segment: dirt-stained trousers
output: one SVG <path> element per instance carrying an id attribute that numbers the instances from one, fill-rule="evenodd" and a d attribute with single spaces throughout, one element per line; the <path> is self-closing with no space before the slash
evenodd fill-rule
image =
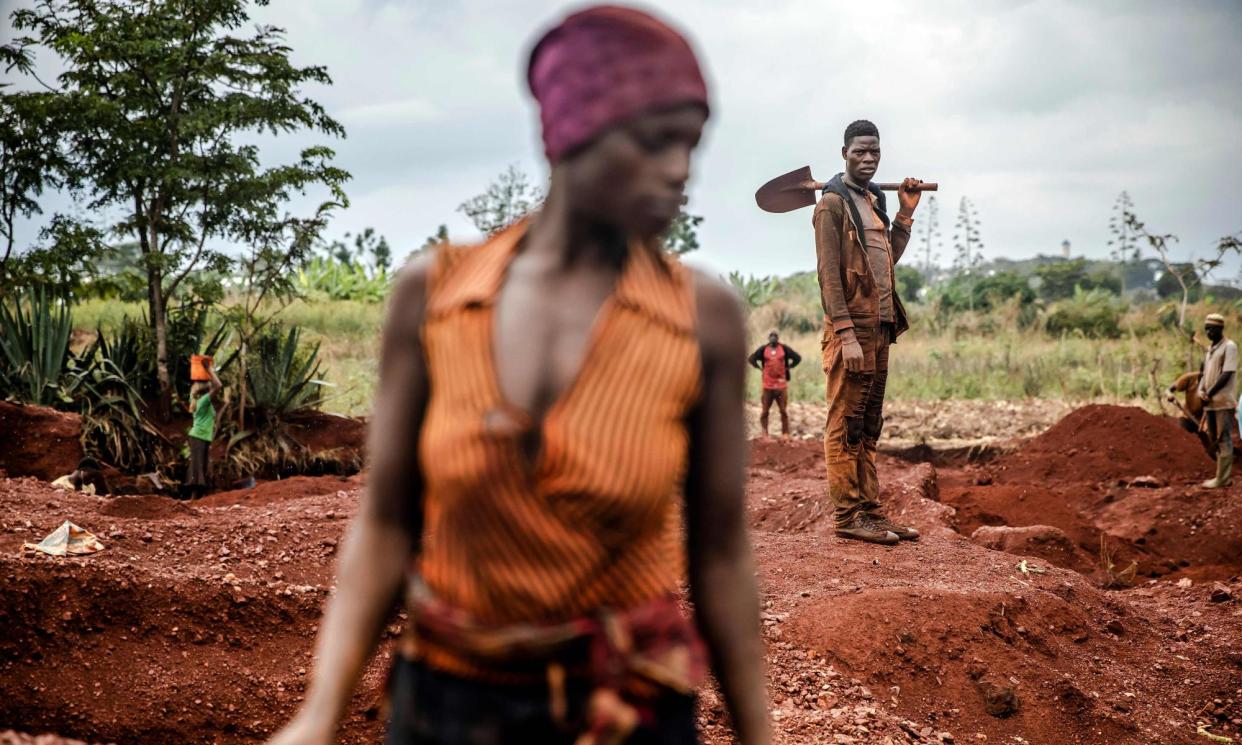
<path id="1" fill-rule="evenodd" d="M 894 336 L 893 324 L 886 323 L 876 327 L 855 327 L 854 332 L 863 353 L 862 370 L 853 373 L 846 371 L 840 338 L 828 328 L 821 343 L 823 354 L 823 368 L 827 377 L 827 395 L 828 411 L 824 442 L 829 496 L 834 505 L 837 525 L 846 523 L 860 512 L 878 512 L 880 508 L 876 467 L 876 450 L 883 423 L 883 406 L 888 370 L 889 348 Z"/>

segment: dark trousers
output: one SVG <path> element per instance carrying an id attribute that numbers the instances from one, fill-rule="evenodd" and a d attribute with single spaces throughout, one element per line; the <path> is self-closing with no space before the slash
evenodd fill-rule
<path id="1" fill-rule="evenodd" d="M 871 512 L 879 510 L 876 450 L 883 423 L 883 405 L 888 372 L 889 348 L 893 338 L 892 324 L 854 330 L 863 354 L 863 368 L 857 372 L 846 371 L 839 337 L 828 329 L 823 340 L 823 367 L 827 377 L 828 412 L 824 442 L 829 496 L 833 503 L 837 524 L 848 522 L 860 511 Z"/>
<path id="2" fill-rule="evenodd" d="M 555 722 L 549 708 L 550 694 L 546 685 L 517 686 L 493 684 L 457 677 L 399 657 L 392 670 L 389 690 L 391 712 L 386 741 L 387 745 L 572 745 L 578 735 Z M 656 703 L 655 725 L 639 727 L 626 741 L 626 745 L 696 745 L 695 698 L 671 693 Z M 589 691 L 585 685 L 567 683 L 566 696 L 570 721 L 581 716 Z"/>
<path id="3" fill-rule="evenodd" d="M 1205 414 L 1206 434 L 1211 445 L 1210 453 L 1215 457 L 1233 455 L 1233 448 L 1232 433 L 1235 410 L 1207 410 Z"/>
<path id="4" fill-rule="evenodd" d="M 787 408 L 788 398 L 788 389 L 764 389 L 761 398 L 762 409 L 760 419 L 760 426 L 764 435 L 768 435 L 769 427 L 769 417 L 770 409 L 773 403 L 777 404 L 781 419 L 782 433 L 788 435 L 790 431 L 790 426 Z"/>
<path id="5" fill-rule="evenodd" d="M 199 496 L 205 493 L 208 487 L 208 474 L 210 442 L 194 437 L 188 437 L 188 442 L 190 457 L 184 486 L 192 490 L 197 491 Z"/>

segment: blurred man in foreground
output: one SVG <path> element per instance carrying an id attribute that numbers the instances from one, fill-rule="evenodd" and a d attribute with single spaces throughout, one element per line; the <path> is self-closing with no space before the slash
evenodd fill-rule
<path id="1" fill-rule="evenodd" d="M 396 597 L 403 591 L 411 619 L 391 674 L 388 743 L 598 745 L 697 742 L 694 692 L 703 679 L 705 643 L 741 744 L 769 742 L 754 569 L 744 513 L 744 338 L 742 310 L 730 288 L 690 271 L 663 252 L 658 241 L 676 217 L 708 110 L 707 91 L 694 54 L 682 36 L 649 15 L 625 8 L 601 7 L 575 13 L 541 39 L 529 59 L 528 81 L 539 106 L 552 180 L 542 210 L 473 248 L 442 247 L 405 269 L 391 298 L 382 346 L 367 494 L 346 542 L 317 648 L 318 660 L 302 711 L 272 742 L 287 745 L 329 743 Z M 685 558 L 698 632 L 678 609 Z"/>

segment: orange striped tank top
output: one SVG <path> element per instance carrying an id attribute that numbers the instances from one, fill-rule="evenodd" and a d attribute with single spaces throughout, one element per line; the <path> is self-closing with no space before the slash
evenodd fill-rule
<path id="1" fill-rule="evenodd" d="M 578 375 L 544 416 L 539 457 L 532 463 L 522 448 L 522 433 L 494 425 L 508 405 L 500 392 L 492 342 L 496 300 L 509 263 L 526 228 L 520 223 L 478 247 L 443 249 L 430 279 L 423 339 L 431 386 L 418 452 L 424 479 L 424 534 L 417 572 L 436 597 L 487 624 L 552 623 L 586 615 L 599 608 L 626 609 L 674 591 L 685 573 L 680 531 L 680 506 L 689 442 L 686 420 L 701 391 L 701 369 L 692 278 L 684 267 L 657 251 L 633 246 L 611 297 L 604 302 Z M 425 657 L 432 666 L 461 668 L 429 648 Z"/>

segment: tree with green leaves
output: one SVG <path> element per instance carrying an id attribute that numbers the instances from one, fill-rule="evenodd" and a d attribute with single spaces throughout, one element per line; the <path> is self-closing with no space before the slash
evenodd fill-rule
<path id="1" fill-rule="evenodd" d="M 510 165 L 484 192 L 464 201 L 458 208 L 484 235 L 491 235 L 507 227 L 535 209 L 543 202 L 545 195 L 542 189 L 532 184 L 525 172 L 515 165 Z"/>
<path id="2" fill-rule="evenodd" d="M 57 152 L 53 132 L 44 125 L 30 96 L 4 90 L 10 86 L 0 86 L 0 238 L 3 242 L 0 255 L 0 278 L 6 278 L 4 271 L 13 255 L 16 222 L 19 218 L 28 219 L 42 212 L 38 200 L 45 187 L 57 188 L 54 169 L 49 168 L 48 159 Z M 6 54 L 9 68 L 16 59 Z"/>
<path id="3" fill-rule="evenodd" d="M 345 233 L 343 239 L 334 240 L 326 246 L 325 251 L 329 257 L 342 264 L 352 265 L 369 263 L 377 269 L 386 272 L 391 268 L 392 252 L 386 238 L 370 226 L 357 234 Z M 352 249 L 347 241 L 352 237 L 353 239 Z"/>
<path id="4" fill-rule="evenodd" d="M 703 221 L 703 217 L 691 214 L 682 209 L 678 214 L 665 236 L 664 242 L 666 249 L 675 255 L 681 256 L 696 250 L 700 247 L 697 236 L 697 230 Z"/>
<path id="5" fill-rule="evenodd" d="M 426 250 L 435 248 L 436 246 L 448 244 L 449 240 L 448 229 L 446 225 L 442 224 L 437 227 L 436 232 L 427 238 L 419 249 L 410 254 L 412 256 Z"/>
<path id="6" fill-rule="evenodd" d="M 226 272 L 233 261 L 219 248 L 230 241 L 248 243 L 257 236 L 286 235 L 282 227 L 297 219 L 282 208 L 293 195 L 322 188 L 327 198 L 315 215 L 347 202 L 342 188 L 349 175 L 332 164 L 334 153 L 328 146 L 308 146 L 292 164 L 262 165 L 256 136 L 276 136 L 303 130 L 344 137 L 344 129 L 300 89 L 306 85 L 332 83 L 325 67 L 292 65 L 282 29 L 268 25 L 241 32 L 249 20 L 246 0 L 35 0 L 33 7 L 12 12 L 13 28 L 26 33 L 2 49 L 7 64 L 42 84 L 29 101 L 57 135 L 58 178 L 94 212 L 122 213 L 110 231 L 137 239 L 146 276 L 149 321 L 155 334 L 160 415 L 169 416 L 172 390 L 166 325 L 169 301 L 196 271 Z M 62 71 L 51 85 L 35 76 L 34 54 L 41 49 L 51 53 Z"/>
<path id="7" fill-rule="evenodd" d="M 60 214 L 53 215 L 32 244 L 24 247 L 17 247 L 18 220 L 31 220 L 43 213 L 39 200 L 45 190 L 63 188 L 64 182 L 59 172 L 64 162 L 55 123 L 48 120 L 40 94 L 8 90 L 12 86 L 0 85 L 0 299 L 14 288 L 42 284 L 55 294 L 62 295 L 74 290 L 81 281 L 81 272 L 90 266 L 103 249 L 103 235 L 95 227 Z M 0 47 L 0 62 L 8 71 L 22 64 L 24 57 L 12 47 Z"/>

